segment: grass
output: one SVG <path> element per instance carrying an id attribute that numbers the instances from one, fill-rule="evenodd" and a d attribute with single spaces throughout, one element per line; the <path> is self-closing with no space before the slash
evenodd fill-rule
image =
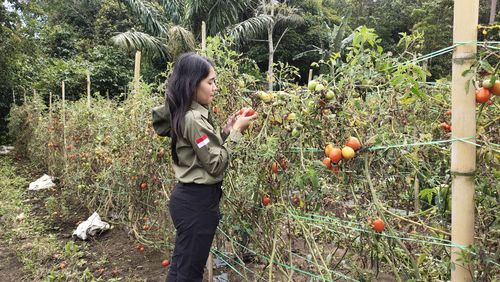
<path id="1" fill-rule="evenodd" d="M 87 262 L 85 258 L 88 252 L 85 247 L 78 246 L 72 240 L 65 242 L 58 239 L 56 235 L 49 232 L 50 227 L 43 221 L 44 217 L 35 216 L 30 202 L 34 201 L 27 189 L 29 183 L 27 179 L 16 175 L 16 168 L 12 160 L 3 156 L 0 160 L 0 205 L 0 236 L 2 243 L 15 252 L 23 266 L 24 273 L 30 277 L 18 277 L 23 281 L 65 281 L 97 281 L 90 270 L 86 266 Z"/>

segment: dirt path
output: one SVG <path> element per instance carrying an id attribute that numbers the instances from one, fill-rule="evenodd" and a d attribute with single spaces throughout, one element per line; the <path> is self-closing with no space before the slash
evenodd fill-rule
<path id="1" fill-rule="evenodd" d="M 32 171 L 28 171 L 7 157 L 0 156 L 0 282 L 21 281 L 39 281 L 43 280 L 56 281 L 165 281 L 167 269 L 161 266 L 161 261 L 169 255 L 167 249 L 163 252 L 146 246 L 144 252 L 138 252 L 136 248 L 138 244 L 134 239 L 129 236 L 127 230 L 124 226 L 116 225 L 110 230 L 87 241 L 83 241 L 70 237 L 78 222 L 86 219 L 91 213 L 82 209 L 72 211 L 71 216 L 64 218 L 51 217 L 48 213 L 46 207 L 47 199 L 57 197 L 53 192 L 45 191 L 26 192 L 27 185 L 34 176 L 28 176 Z"/>
<path id="2" fill-rule="evenodd" d="M 0 274 L 1 280 L 5 282 L 9 282 L 20 281 L 20 278 L 26 277 L 26 273 L 22 269 L 23 265 L 18 258 L 15 252 L 8 247 L 4 242 L 0 241 Z"/>

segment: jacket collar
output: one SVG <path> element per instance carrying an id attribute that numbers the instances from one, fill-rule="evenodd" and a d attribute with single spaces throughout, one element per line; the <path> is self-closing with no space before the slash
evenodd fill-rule
<path id="1" fill-rule="evenodd" d="M 202 105 L 195 101 L 192 101 L 191 108 L 193 110 L 200 112 L 202 116 L 206 119 L 210 118 L 209 117 L 208 107 Z"/>

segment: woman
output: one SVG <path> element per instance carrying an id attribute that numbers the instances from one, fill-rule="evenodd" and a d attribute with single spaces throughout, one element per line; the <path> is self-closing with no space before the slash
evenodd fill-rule
<path id="1" fill-rule="evenodd" d="M 172 138 L 171 147 L 175 177 L 178 182 L 171 195 L 169 209 L 176 231 L 176 241 L 166 282 L 197 281 L 202 281 L 204 268 L 220 217 L 219 203 L 222 193 L 221 186 L 223 175 L 229 163 L 231 148 L 241 137 L 242 133 L 258 115 L 246 116 L 248 110 L 238 116 L 235 114 L 229 118 L 222 132 L 218 132 L 213 125 L 208 107 L 212 101 L 217 88 L 215 82 L 216 75 L 213 63 L 206 58 L 194 53 L 185 53 L 178 58 L 168 82 L 166 106 L 162 109 L 168 120 L 161 122 L 163 127 L 163 135 L 168 135 Z M 154 120 L 158 112 L 153 111 Z M 154 122 L 156 130 L 158 126 L 158 122 Z"/>

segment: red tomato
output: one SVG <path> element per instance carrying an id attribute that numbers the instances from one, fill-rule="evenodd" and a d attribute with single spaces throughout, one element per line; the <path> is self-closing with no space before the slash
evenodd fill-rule
<path id="1" fill-rule="evenodd" d="M 148 186 L 146 182 L 142 182 L 140 185 L 140 188 L 143 189 L 143 190 L 148 188 Z"/>
<path id="2" fill-rule="evenodd" d="M 248 112 L 247 112 L 245 116 L 252 116 L 255 112 L 256 111 L 251 108 L 248 108 Z M 241 110 L 240 108 L 239 115 L 240 115 L 244 114 L 243 113 L 247 108 L 242 108 Z"/>
<path id="3" fill-rule="evenodd" d="M 170 264 L 169 260 L 166 259 L 161 262 L 161 263 L 163 267 L 168 267 Z"/>
<path id="4" fill-rule="evenodd" d="M 333 168 L 332 167 L 331 159 L 329 157 L 325 157 L 322 162 L 323 162 L 324 165 L 329 169 Z"/>
<path id="5" fill-rule="evenodd" d="M 139 245 L 135 248 L 140 252 L 141 252 L 141 253 L 145 251 L 145 247 L 143 245 Z"/>
<path id="6" fill-rule="evenodd" d="M 383 221 L 381 219 L 377 219 L 373 221 L 372 226 L 373 230 L 377 232 L 381 232 L 385 229 L 385 225 Z"/>
<path id="7" fill-rule="evenodd" d="M 265 196 L 263 196 L 262 199 L 262 204 L 265 206 L 269 205 L 270 201 L 271 201 L 269 197 Z"/>
<path id="8" fill-rule="evenodd" d="M 485 103 L 490 99 L 491 95 L 490 91 L 486 88 L 483 87 L 476 91 L 476 102 L 479 103 Z"/>

